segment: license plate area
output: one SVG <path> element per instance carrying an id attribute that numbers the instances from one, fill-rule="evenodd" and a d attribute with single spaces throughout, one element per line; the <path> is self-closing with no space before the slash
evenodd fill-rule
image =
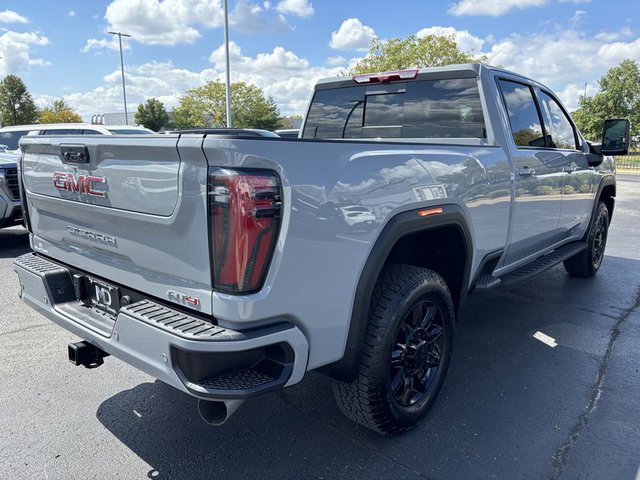
<path id="1" fill-rule="evenodd" d="M 94 307 L 111 315 L 116 316 L 120 308 L 120 293 L 119 288 L 106 282 L 89 277 L 84 277 L 84 289 L 85 293 L 83 301 L 86 305 Z"/>

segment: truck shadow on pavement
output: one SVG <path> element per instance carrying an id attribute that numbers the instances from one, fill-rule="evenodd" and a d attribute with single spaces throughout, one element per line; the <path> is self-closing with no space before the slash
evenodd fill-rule
<path id="1" fill-rule="evenodd" d="M 341 415 L 333 399 L 329 379 L 313 372 L 297 387 L 249 400 L 221 427 L 209 427 L 198 417 L 196 400 L 158 381 L 139 385 L 105 400 L 98 409 L 97 419 L 127 447 L 151 466 L 148 478 L 429 478 L 554 478 L 584 427 L 585 406 L 597 395 L 607 399 L 607 391 L 599 391 L 595 381 L 608 366 L 606 357 L 618 334 L 612 333 L 621 326 L 633 305 L 637 305 L 640 286 L 640 261 L 608 256 L 600 273 L 593 279 L 570 279 L 559 266 L 530 281 L 470 296 L 456 333 L 454 357 L 446 384 L 425 421 L 409 433 L 397 438 L 383 438 L 349 422 Z M 638 461 L 629 457 L 629 478 L 633 478 Z M 631 447 L 640 449 L 640 439 Z"/>
<path id="2" fill-rule="evenodd" d="M 14 258 L 30 251 L 28 231 L 21 227 L 11 227 L 13 228 L 0 229 L 0 258 Z"/>

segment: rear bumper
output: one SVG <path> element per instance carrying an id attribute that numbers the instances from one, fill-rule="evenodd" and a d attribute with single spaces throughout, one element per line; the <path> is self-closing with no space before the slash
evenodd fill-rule
<path id="1" fill-rule="evenodd" d="M 114 321 L 84 305 L 75 296 L 71 272 L 65 267 L 40 256 L 30 253 L 17 258 L 13 265 L 19 278 L 21 298 L 29 305 L 54 322 L 97 347 L 166 383 L 199 398 L 214 400 L 247 398 L 274 389 L 293 385 L 301 380 L 306 370 L 309 346 L 306 338 L 299 329 L 287 322 L 248 332 L 239 332 L 221 328 L 207 321 L 160 304 L 150 299 L 141 300 L 121 308 Z"/>

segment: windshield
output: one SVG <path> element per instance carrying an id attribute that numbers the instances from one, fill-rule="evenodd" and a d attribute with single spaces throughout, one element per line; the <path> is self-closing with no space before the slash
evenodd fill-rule
<path id="1" fill-rule="evenodd" d="M 319 139 L 394 138 L 486 138 L 485 122 L 476 78 L 454 78 L 448 79 L 396 82 L 386 85 L 376 84 L 316 90 L 309 112 L 302 137 Z"/>
<path id="2" fill-rule="evenodd" d="M 108 129 L 112 134 L 121 135 L 126 135 L 147 134 L 152 134 L 157 133 L 150 130 L 144 129 Z"/>
<path id="3" fill-rule="evenodd" d="M 17 150 L 19 147 L 19 141 L 24 135 L 28 134 L 29 130 L 20 131 L 0 132 L 0 145 L 6 145 L 9 150 Z"/>

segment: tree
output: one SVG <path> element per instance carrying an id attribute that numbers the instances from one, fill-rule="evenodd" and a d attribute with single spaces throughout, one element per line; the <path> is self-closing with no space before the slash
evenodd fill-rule
<path id="1" fill-rule="evenodd" d="M 8 75 L 0 81 L 0 113 L 3 126 L 29 124 L 36 123 L 38 115 L 38 110 L 31 95 L 27 90 L 26 86 L 20 78 L 14 75 Z"/>
<path id="2" fill-rule="evenodd" d="M 218 127 L 226 125 L 225 84 L 218 81 L 212 81 L 202 86 L 188 90 L 180 100 L 180 104 L 173 113 L 173 121 L 176 128 L 203 127 Z M 231 109 L 233 128 L 257 128 L 269 130 L 274 130 L 280 127 L 281 119 L 277 105 L 271 97 L 265 97 L 264 92 L 257 86 L 241 82 L 231 83 Z"/>
<path id="3" fill-rule="evenodd" d="M 38 121 L 43 124 L 54 123 L 81 123 L 82 119 L 78 113 L 62 98 L 58 99 L 55 99 L 39 113 Z"/>
<path id="4" fill-rule="evenodd" d="M 366 57 L 360 60 L 350 72 L 350 74 L 359 74 L 399 70 L 411 68 L 417 68 L 441 66 L 460 63 L 482 63 L 487 61 L 487 57 L 483 55 L 476 55 L 471 52 L 463 52 L 457 46 L 454 35 L 429 35 L 419 38 L 414 34 L 404 39 L 394 38 L 385 41 L 375 38 L 371 42 L 369 51 Z"/>
<path id="5" fill-rule="evenodd" d="M 135 122 L 157 132 L 163 128 L 169 126 L 170 120 L 169 116 L 162 102 L 156 98 L 148 98 L 144 104 L 139 104 L 135 116 Z"/>
<path id="6" fill-rule="evenodd" d="M 627 59 L 609 70 L 599 81 L 600 90 L 596 95 L 588 97 L 581 96 L 579 100 L 579 108 L 573 113 L 573 117 L 581 131 L 589 140 L 600 141 L 602 136 L 605 118 L 628 118 L 631 123 L 631 137 L 640 136 L 640 70 L 637 61 Z"/>

